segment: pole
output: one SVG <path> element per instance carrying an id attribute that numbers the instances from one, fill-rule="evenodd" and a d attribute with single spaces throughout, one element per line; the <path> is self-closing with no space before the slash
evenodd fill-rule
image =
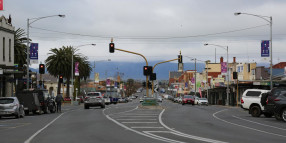
<path id="1" fill-rule="evenodd" d="M 237 108 L 238 106 L 238 82 L 239 82 L 237 78 L 237 95 L 236 93 L 237 99 Z"/>
<path id="2" fill-rule="evenodd" d="M 27 52 L 26 50 L 27 56 L 27 80 L 26 84 L 27 82 L 26 87 L 27 91 L 29 88 L 29 66 L 30 62 L 28 61 L 30 61 L 29 56 L 29 26 L 30 28 L 29 23 L 29 19 L 27 19 L 27 50 L 26 48 Z"/>
<path id="3" fill-rule="evenodd" d="M 206 78 L 206 82 L 207 94 L 207 99 L 208 97 L 208 62 L 207 60 L 207 65 Z"/>
<path id="4" fill-rule="evenodd" d="M 272 16 L 270 16 L 270 43 L 271 41 L 270 46 L 270 90 L 272 90 L 273 86 L 273 82 L 272 75 L 273 73 L 272 72 L 272 68 L 273 64 L 272 61 L 273 63 L 272 59 L 273 61 L 272 57 L 273 59 L 272 50 Z"/>
<path id="5" fill-rule="evenodd" d="M 71 73 L 71 78 L 72 76 L 71 81 L 72 89 L 71 94 L 72 98 L 71 96 L 71 101 L 73 101 L 73 93 L 74 89 L 73 76 L 73 56 L 74 52 L 72 48 L 72 61 L 71 66 L 72 64 Z M 72 103 L 71 102 L 71 104 L 72 104 Z"/>
<path id="6" fill-rule="evenodd" d="M 216 62 L 216 47 L 215 49 L 215 64 Z"/>
<path id="7" fill-rule="evenodd" d="M 195 96 L 197 91 L 196 89 L 197 85 L 196 87 L 196 70 L 197 72 L 196 65 L 196 57 L 195 60 Z"/>
<path id="8" fill-rule="evenodd" d="M 229 73 L 228 60 L 228 55 L 229 57 L 228 52 L 228 45 L 227 48 L 227 100 L 226 104 L 228 107 L 229 103 Z"/>

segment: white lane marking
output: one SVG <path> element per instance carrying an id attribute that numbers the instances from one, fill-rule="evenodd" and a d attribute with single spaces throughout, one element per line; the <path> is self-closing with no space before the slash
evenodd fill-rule
<path id="1" fill-rule="evenodd" d="M 131 127 L 131 128 L 144 129 L 148 129 L 152 128 L 157 129 L 161 129 L 165 127 Z"/>
<path id="2" fill-rule="evenodd" d="M 126 129 L 127 130 L 134 132 L 143 136 L 144 136 L 154 139 L 167 142 L 172 143 L 181 143 L 183 142 L 179 142 L 174 140 L 169 141 L 171 140 L 166 138 L 156 136 L 151 134 L 151 135 L 147 133 L 143 133 L 139 131 L 137 131 L 126 126 L 118 122 L 110 117 L 108 116 L 110 115 L 105 115 L 107 118 L 108 119 L 112 121 L 118 125 Z"/>
<path id="3" fill-rule="evenodd" d="M 227 121 L 217 117 L 216 114 L 217 114 L 224 111 L 228 110 L 229 109 L 225 109 L 214 113 L 213 116 L 215 118 L 226 123 L 241 127 L 245 128 L 259 132 L 265 133 L 266 134 L 273 135 L 286 138 L 286 136 L 273 133 L 264 131 L 262 130 L 257 129 L 249 127 L 234 123 Z"/>
<path id="4" fill-rule="evenodd" d="M 286 129 L 273 126 L 260 123 L 249 120 L 238 117 L 233 115 L 234 119 L 235 118 L 249 122 L 257 124 L 264 126 L 273 128 L 283 130 L 285 131 Z"/>
<path id="5" fill-rule="evenodd" d="M 129 121 L 127 120 L 131 121 L 140 120 L 149 121 L 153 121 L 158 119 L 116 119 L 119 120 L 124 120 Z"/>
<path id="6" fill-rule="evenodd" d="M 146 116 L 153 116 L 157 115 L 158 117 L 158 114 L 123 114 L 129 116 L 129 115 L 132 116 L 143 116 L 141 115 Z"/>
<path id="7" fill-rule="evenodd" d="M 45 126 L 41 129 L 39 130 L 35 133 L 29 138 L 23 143 L 30 143 L 30 141 L 45 129 L 53 123 L 63 115 L 67 112 L 60 114 L 60 115 Z"/>
<path id="8" fill-rule="evenodd" d="M 183 142 L 175 140 L 170 139 L 156 135 L 155 135 L 151 133 L 153 131 L 143 131 L 144 133 L 157 138 L 162 139 L 166 142 L 175 143 L 186 143 L 184 142 Z M 160 132 L 160 131 L 155 132 L 158 133 L 169 133 L 169 131 L 165 132 L 167 131 Z"/>
<path id="9" fill-rule="evenodd" d="M 112 116 L 116 118 L 128 117 L 126 118 L 130 117 L 135 118 L 139 118 L 144 117 L 142 118 L 147 118 L 158 117 L 156 116 Z"/>
<path id="10" fill-rule="evenodd" d="M 145 124 L 150 124 L 159 123 L 157 122 L 122 122 L 120 123 L 127 124 L 142 124 L 147 123 Z"/>
<path id="11" fill-rule="evenodd" d="M 162 121 L 162 114 L 164 113 L 165 109 L 162 109 L 164 110 L 160 113 L 159 117 L 159 121 L 162 126 L 171 131 L 173 131 L 170 133 L 180 136 L 192 139 L 202 141 L 213 143 L 227 143 L 222 141 L 206 138 L 197 136 L 196 136 L 183 133 L 175 130 L 165 125 Z"/>

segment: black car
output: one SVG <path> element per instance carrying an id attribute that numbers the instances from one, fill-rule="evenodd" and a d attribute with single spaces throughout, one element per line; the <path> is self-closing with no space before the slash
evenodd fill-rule
<path id="1" fill-rule="evenodd" d="M 284 120 L 286 123 L 286 88 L 284 87 L 277 87 L 279 88 L 274 88 L 268 93 L 261 96 L 263 96 L 261 102 L 263 103 L 261 104 L 265 106 L 265 111 L 270 113 L 274 115 L 277 120 Z"/>

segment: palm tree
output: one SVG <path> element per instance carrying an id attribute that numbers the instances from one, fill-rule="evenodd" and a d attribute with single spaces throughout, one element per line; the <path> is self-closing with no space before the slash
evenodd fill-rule
<path id="1" fill-rule="evenodd" d="M 90 76 L 91 71 L 92 69 L 88 61 L 87 62 L 87 57 L 75 53 L 79 50 L 70 46 L 66 46 L 68 47 L 63 46 L 62 48 L 58 49 L 55 48 L 50 50 L 52 52 L 47 54 L 51 55 L 45 60 L 45 61 L 47 69 L 48 72 L 52 75 L 56 77 L 59 75 L 62 75 L 65 79 L 66 77 L 67 89 L 70 87 L 71 73 L 71 68 L 72 54 L 74 58 L 74 61 L 73 65 L 75 62 L 79 62 L 80 77 L 81 79 L 83 78 L 85 79 Z M 60 84 L 58 81 L 58 95 L 60 92 Z M 68 90 L 67 90 L 67 95 L 70 96 L 69 90 Z"/>
<path id="2" fill-rule="evenodd" d="M 14 35 L 14 63 L 19 65 L 17 66 L 19 67 L 23 67 L 23 65 L 27 63 L 26 58 L 27 58 L 26 51 L 26 47 L 27 47 L 24 42 L 28 39 L 25 36 L 24 38 L 25 33 L 23 29 L 18 28 L 15 32 Z"/>

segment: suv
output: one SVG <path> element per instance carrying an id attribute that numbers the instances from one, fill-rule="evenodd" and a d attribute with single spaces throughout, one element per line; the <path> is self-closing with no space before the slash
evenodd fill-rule
<path id="1" fill-rule="evenodd" d="M 286 122 L 286 88 L 284 87 L 277 87 L 279 88 L 274 88 L 268 93 L 263 95 L 262 100 L 262 105 L 265 105 L 265 109 L 266 111 L 271 113 L 274 114 L 275 118 L 278 120 L 282 120 Z"/>
<path id="2" fill-rule="evenodd" d="M 263 113 L 265 117 L 270 117 L 274 114 L 272 114 L 268 112 L 264 111 L 264 108 L 261 103 L 261 98 L 263 93 L 265 93 L 269 92 L 269 90 L 255 89 L 247 89 L 243 94 L 241 100 L 241 108 L 246 109 L 244 110 L 249 110 L 249 114 L 250 114 L 254 117 L 258 117 Z"/>
<path id="3" fill-rule="evenodd" d="M 105 108 L 105 102 L 100 92 L 88 92 L 85 99 L 84 103 L 84 107 L 85 109 L 89 109 L 90 106 L 101 106 L 101 108 Z"/>

